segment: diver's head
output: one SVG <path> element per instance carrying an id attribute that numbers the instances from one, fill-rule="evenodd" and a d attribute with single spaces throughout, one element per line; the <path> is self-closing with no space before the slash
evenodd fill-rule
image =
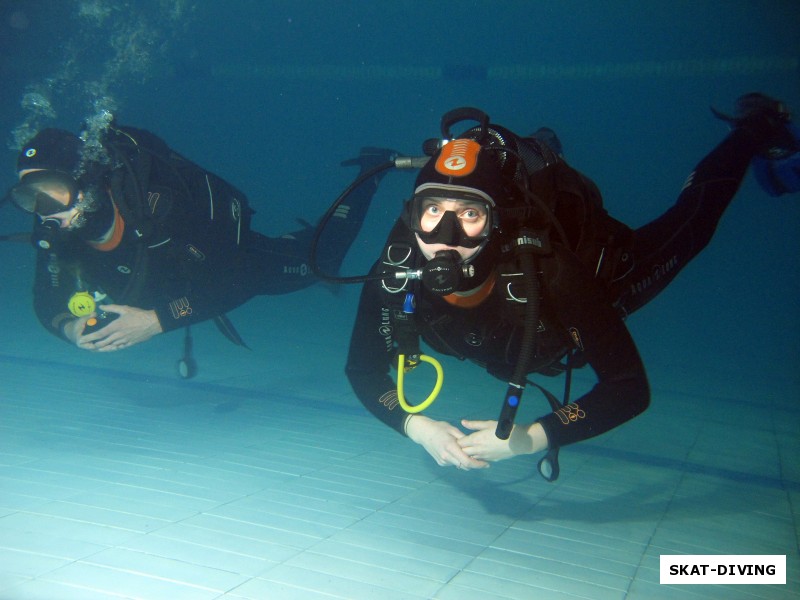
<path id="1" fill-rule="evenodd" d="M 485 243 L 491 231 L 493 200 L 481 191 L 476 189 L 446 184 L 431 184 L 425 183 L 417 187 L 408 207 L 408 222 L 416 237 L 418 245 L 425 256 L 429 259 L 438 251 L 449 250 L 457 251 L 463 260 L 467 260 L 477 253 Z"/>
<path id="2" fill-rule="evenodd" d="M 520 203 L 520 191 L 505 173 L 502 154 L 489 144 L 482 144 L 472 138 L 458 138 L 444 145 L 420 172 L 417 178 L 413 197 L 407 202 L 404 219 L 415 234 L 421 251 L 429 260 L 439 251 L 456 250 L 464 261 L 469 261 L 483 251 L 492 235 L 499 227 L 499 209 Z"/>
<path id="3" fill-rule="evenodd" d="M 37 214 L 43 222 L 62 230 L 79 232 L 80 236 L 89 239 L 96 239 L 112 226 L 113 210 L 110 199 L 101 187 L 102 169 L 95 163 L 85 164 L 82 158 L 83 144 L 79 137 L 67 131 L 49 128 L 41 131 L 25 145 L 18 157 L 17 166 L 19 181 L 10 191 L 9 196 L 16 206 L 26 212 Z"/>

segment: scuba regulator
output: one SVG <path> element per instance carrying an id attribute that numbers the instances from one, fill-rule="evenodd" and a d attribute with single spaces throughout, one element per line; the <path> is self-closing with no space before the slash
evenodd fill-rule
<path id="1" fill-rule="evenodd" d="M 70 297 L 67 304 L 69 310 L 72 315 L 79 318 L 95 314 L 87 320 L 82 336 L 94 332 L 103 328 L 114 320 L 120 316 L 116 313 L 107 312 L 98 307 L 98 303 L 102 301 L 108 303 L 109 301 L 108 296 L 100 292 L 89 293 L 86 289 L 75 293 Z"/>

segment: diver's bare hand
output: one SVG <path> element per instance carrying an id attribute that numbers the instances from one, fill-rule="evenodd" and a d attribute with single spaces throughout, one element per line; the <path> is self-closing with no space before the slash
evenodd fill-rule
<path id="1" fill-rule="evenodd" d="M 496 436 L 497 421 L 467 420 L 462 420 L 462 426 L 474 432 L 459 438 L 458 442 L 464 453 L 473 458 L 485 461 L 494 462 L 510 458 L 517 455 L 530 454 L 545 450 L 547 446 L 547 438 L 541 425 L 537 423 L 526 425 L 514 425 L 510 437 L 504 441 Z"/>
<path id="2" fill-rule="evenodd" d="M 461 430 L 444 421 L 436 421 L 422 415 L 413 415 L 407 420 L 406 433 L 411 440 L 421 445 L 436 461 L 441 466 L 453 465 L 462 470 L 476 469 L 489 467 L 488 463 L 471 457 L 464 452 L 457 441 L 465 435 Z"/>
<path id="3" fill-rule="evenodd" d="M 130 306 L 109 304 L 100 307 L 103 311 L 120 315 L 116 319 L 98 330 L 81 336 L 77 342 L 78 347 L 89 350 L 101 352 L 115 351 L 129 347 L 147 340 L 163 331 L 155 311 L 142 309 Z"/>
<path id="4" fill-rule="evenodd" d="M 63 326 L 63 334 L 70 342 L 80 347 L 81 347 L 79 342 L 81 335 L 84 330 L 85 326 L 91 315 L 87 315 L 87 316 L 71 319 Z"/>

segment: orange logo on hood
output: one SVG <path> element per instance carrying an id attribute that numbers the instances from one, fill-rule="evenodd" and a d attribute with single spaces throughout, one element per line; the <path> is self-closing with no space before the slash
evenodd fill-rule
<path id="1" fill-rule="evenodd" d="M 477 157 L 481 147 L 476 141 L 469 139 L 457 139 L 450 142 L 443 147 L 435 165 L 436 171 L 443 175 L 453 177 L 462 177 L 471 174 L 475 169 L 477 165 Z"/>

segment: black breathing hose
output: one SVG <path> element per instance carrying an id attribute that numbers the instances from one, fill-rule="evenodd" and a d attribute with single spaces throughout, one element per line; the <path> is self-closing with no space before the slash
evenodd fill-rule
<path id="1" fill-rule="evenodd" d="M 523 332 L 520 350 L 501 411 L 495 433 L 499 439 L 508 439 L 512 431 L 516 414 L 526 382 L 527 369 L 533 355 L 539 321 L 540 305 L 539 299 L 540 289 L 533 244 L 528 241 L 532 239 L 524 230 L 519 234 L 517 252 L 523 276 L 523 283 L 525 291 L 526 303 Z"/>
<path id="2" fill-rule="evenodd" d="M 381 172 L 395 166 L 395 162 L 391 160 L 376 166 L 359 175 L 339 196 L 329 208 L 319 221 L 312 240 L 309 262 L 313 273 L 318 277 L 326 281 L 338 283 L 361 283 L 372 279 L 386 277 L 364 276 L 343 277 L 330 275 L 323 272 L 317 261 L 317 254 L 320 237 L 328 223 L 342 202 L 361 184 Z"/>
<path id="3" fill-rule="evenodd" d="M 330 282 L 346 284 L 353 283 L 361 283 L 372 280 L 386 279 L 387 275 L 383 274 L 356 276 L 335 276 L 324 273 L 317 262 L 317 255 L 320 237 L 328 223 L 343 201 L 358 187 L 363 183 L 383 171 L 391 168 L 404 169 L 418 169 L 423 167 L 431 157 L 425 156 L 421 157 L 399 156 L 394 159 L 378 165 L 360 174 L 336 199 L 319 221 L 311 245 L 309 262 L 312 272 L 319 278 Z"/>

